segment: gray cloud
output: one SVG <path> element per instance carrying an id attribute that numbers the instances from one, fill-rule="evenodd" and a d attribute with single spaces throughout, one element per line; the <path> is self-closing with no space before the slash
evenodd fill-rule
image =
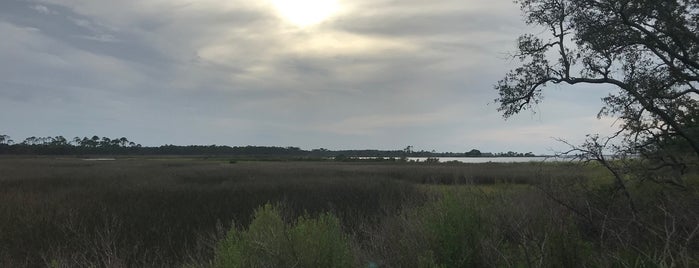
<path id="1" fill-rule="evenodd" d="M 36 4 L 38 5 L 33 5 L 29 7 L 35 10 L 40 13 L 48 15 L 54 13 L 46 7 L 47 6 Z"/>
<path id="2" fill-rule="evenodd" d="M 194 2 L 182 0 L 165 1 L 139 0 L 117 1 L 43 0 L 29 1 L 9 0 L 0 2 L 0 36 L 7 36 L 0 45 L 0 131 L 16 138 L 35 135 L 82 135 L 125 136 L 145 144 L 244 144 L 337 148 L 366 148 L 399 149 L 411 144 L 425 150 L 456 151 L 478 148 L 495 151 L 508 150 L 545 152 L 543 148 L 556 147 L 550 136 L 581 136 L 587 132 L 605 130 L 607 122 L 592 123 L 599 99 L 607 90 L 598 88 L 564 92 L 554 89 L 536 116 L 523 115 L 508 121 L 502 120 L 495 110 L 493 85 L 514 63 L 504 59 L 505 53 L 512 50 L 516 35 L 527 30 L 521 22 L 516 6 L 508 2 L 494 4 L 488 1 L 341 1 L 344 7 L 338 15 L 316 26 L 302 29 L 287 24 L 278 18 L 266 2 L 201 0 Z"/>

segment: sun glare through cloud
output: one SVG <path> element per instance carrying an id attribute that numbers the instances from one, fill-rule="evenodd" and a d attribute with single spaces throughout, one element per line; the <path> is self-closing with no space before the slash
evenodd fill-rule
<path id="1" fill-rule="evenodd" d="M 16 138 L 50 134 L 71 136 L 116 133 L 136 140 L 144 145 L 203 143 L 237 145 L 288 145 L 306 148 L 347 149 L 401 149 L 408 145 L 431 150 L 456 152 L 475 148 L 492 151 L 531 151 L 545 154 L 552 146 L 551 135 L 543 131 L 531 139 L 510 143 L 507 136 L 491 135 L 521 128 L 532 121 L 546 131 L 564 125 L 576 133 L 596 131 L 590 124 L 566 124 L 573 118 L 586 118 L 590 109 L 598 109 L 600 98 L 608 94 L 603 88 L 592 90 L 564 92 L 545 101 L 536 116 L 521 115 L 517 120 L 503 121 L 491 102 L 496 97 L 491 85 L 510 69 L 511 62 L 502 59 L 502 55 L 513 49 L 512 41 L 528 28 L 521 20 L 519 8 L 508 1 L 472 0 L 407 1 L 343 0 L 269 0 L 255 1 L 233 0 L 124 0 L 122 5 L 113 5 L 111 1 L 39 0 L 0 0 L 0 36 L 11 36 L 0 42 L 0 120 L 6 128 L 4 134 Z"/>
<path id="2" fill-rule="evenodd" d="M 271 2 L 276 11 L 281 18 L 290 23 L 299 27 L 308 27 L 319 23 L 329 18 L 340 10 L 340 6 L 337 0 L 271 0 Z"/>

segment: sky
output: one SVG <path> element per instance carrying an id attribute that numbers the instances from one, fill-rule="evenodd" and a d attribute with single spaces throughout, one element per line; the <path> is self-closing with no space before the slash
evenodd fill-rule
<path id="1" fill-rule="evenodd" d="M 176 144 L 294 146 L 306 149 L 401 149 L 411 145 L 417 150 L 463 152 L 474 148 L 489 152 L 517 151 L 544 154 L 566 149 L 556 138 L 579 142 L 589 133 L 609 133 L 616 128 L 613 118 L 595 118 L 609 87 L 547 87 L 543 104 L 506 120 L 498 112 L 493 85 L 520 62 L 511 58 L 518 35 L 537 31 L 524 24 L 517 4 L 504 0 L 299 0 L 196 0 L 1 0 L 0 5 L 0 132 L 18 141 L 30 136 L 91 136 L 124 137 L 144 145 Z"/>

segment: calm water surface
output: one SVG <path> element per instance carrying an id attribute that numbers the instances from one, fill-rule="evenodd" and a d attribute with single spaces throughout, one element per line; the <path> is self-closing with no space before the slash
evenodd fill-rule
<path id="1" fill-rule="evenodd" d="M 572 159 L 549 157 L 438 157 L 439 161 L 442 162 L 456 161 L 466 163 L 486 163 L 490 162 L 497 163 L 510 163 L 533 162 L 547 162 L 568 161 Z M 408 159 L 410 160 L 422 162 L 428 158 L 426 157 L 409 157 Z"/>

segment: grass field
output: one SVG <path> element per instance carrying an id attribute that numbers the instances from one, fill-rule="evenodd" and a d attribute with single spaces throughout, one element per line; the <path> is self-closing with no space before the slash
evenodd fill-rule
<path id="1" fill-rule="evenodd" d="M 225 159 L 163 157 L 159 158 L 119 158 L 114 161 L 86 161 L 79 158 L 28 158 L 0 157 L 0 267 L 45 266 L 70 267 L 192 267 L 233 266 L 262 266 L 315 265 L 310 260 L 320 260 L 317 251 L 303 253 L 314 236 L 320 241 L 340 242 L 321 247 L 347 253 L 330 261 L 352 267 L 362 267 L 372 262 L 383 267 L 413 267 L 572 266 L 603 266 L 613 263 L 645 264 L 660 261 L 667 256 L 683 260 L 685 265 L 696 264 L 697 241 L 689 235 L 698 211 L 695 194 L 675 195 L 661 208 L 669 214 L 682 212 L 689 216 L 673 218 L 676 237 L 689 238 L 685 244 L 655 245 L 667 233 L 638 237 L 644 230 L 631 226 L 619 226 L 628 214 L 619 198 L 607 198 L 605 186 L 612 182 L 600 167 L 567 163 L 465 164 L 302 162 L 230 162 Z M 229 257 L 244 254 L 268 260 L 268 253 L 248 243 L 253 241 L 279 245 L 277 263 L 269 264 Z M 286 236 L 272 238 L 254 230 L 267 230 L 275 225 Z M 647 210 L 648 218 L 659 217 L 653 223 L 668 220 L 652 206 Z M 603 227 L 599 224 L 602 210 L 607 212 Z M 624 249 L 624 244 L 633 242 L 638 249 Z M 328 230 L 317 235 L 313 230 Z"/>

